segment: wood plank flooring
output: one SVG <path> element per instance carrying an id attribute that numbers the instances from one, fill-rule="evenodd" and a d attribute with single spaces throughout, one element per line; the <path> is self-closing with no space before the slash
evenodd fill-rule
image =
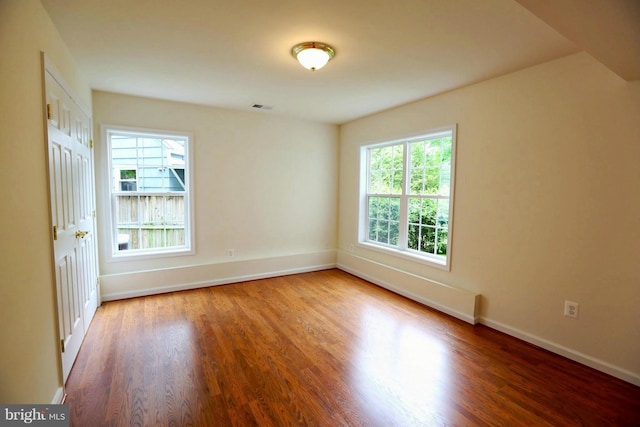
<path id="1" fill-rule="evenodd" d="M 323 271 L 106 303 L 98 310 L 65 387 L 73 426 L 404 426 L 640 426 L 640 388 L 611 377 L 488 328 L 466 324 L 337 270 Z"/>

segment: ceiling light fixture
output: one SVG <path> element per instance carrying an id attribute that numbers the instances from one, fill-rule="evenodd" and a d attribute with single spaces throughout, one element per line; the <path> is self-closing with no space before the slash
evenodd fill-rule
<path id="1" fill-rule="evenodd" d="M 326 44 L 318 42 L 306 42 L 295 45 L 291 50 L 292 56 L 298 60 L 302 66 L 312 71 L 317 70 L 325 66 L 327 62 L 335 56 L 335 50 L 330 46 Z"/>

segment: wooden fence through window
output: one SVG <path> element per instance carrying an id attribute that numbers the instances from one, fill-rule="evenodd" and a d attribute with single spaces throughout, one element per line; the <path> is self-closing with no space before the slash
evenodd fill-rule
<path id="1" fill-rule="evenodd" d="M 126 249 L 146 249 L 181 246 L 185 245 L 185 212 L 184 195 L 138 194 L 132 195 L 116 195 L 117 226 L 120 243 L 128 240 Z M 123 244 L 120 249 L 125 249 Z"/>

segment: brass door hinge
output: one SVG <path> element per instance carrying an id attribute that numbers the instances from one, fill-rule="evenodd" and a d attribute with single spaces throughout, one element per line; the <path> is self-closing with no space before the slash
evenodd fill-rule
<path id="1" fill-rule="evenodd" d="M 64 339 L 61 339 L 61 352 L 63 353 L 65 352 L 65 348 Z"/>
<path id="2" fill-rule="evenodd" d="M 51 104 L 47 104 L 46 106 L 47 114 L 47 119 L 50 120 L 52 119 Z"/>
<path id="3" fill-rule="evenodd" d="M 96 212 L 94 209 L 92 212 L 92 217 L 95 218 L 96 218 Z"/>
<path id="4" fill-rule="evenodd" d="M 53 239 L 56 240 L 58 239 L 58 231 L 57 226 L 53 226 Z"/>
<path id="5" fill-rule="evenodd" d="M 94 147 L 94 144 L 92 139 L 90 139 L 89 143 L 89 147 L 92 148 Z"/>

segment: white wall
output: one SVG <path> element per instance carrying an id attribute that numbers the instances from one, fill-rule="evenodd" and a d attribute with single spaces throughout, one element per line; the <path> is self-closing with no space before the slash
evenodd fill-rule
<path id="1" fill-rule="evenodd" d="M 99 197 L 98 220 L 103 248 L 100 259 L 102 294 L 108 299 L 212 283 L 221 283 L 288 272 L 303 271 L 334 266 L 337 243 L 338 132 L 337 126 L 283 118 L 264 112 L 243 112 L 94 91 L 94 135 L 100 135 L 100 124 L 111 124 L 176 131 L 186 131 L 194 133 L 196 255 L 121 262 L 107 262 L 104 256 L 107 250 L 105 237 L 108 203 L 105 197 L 108 183 L 103 141 L 96 137 L 97 192 Z M 163 269 L 162 273 L 154 275 L 137 275 L 133 273 Z M 227 249 L 234 249 L 235 258 L 228 258 Z"/>
<path id="2" fill-rule="evenodd" d="M 435 281 L 481 294 L 479 321 L 640 385 L 640 210 L 640 82 L 627 83 L 585 54 L 577 54 L 348 123 L 341 127 L 338 265 L 356 270 L 360 259 L 370 260 Z M 357 240 L 358 176 L 358 147 L 369 142 L 451 124 L 458 123 L 457 158 L 451 273 L 359 248 L 349 253 L 350 245 Z M 428 286 L 407 290 L 398 273 L 394 285 L 427 300 L 434 298 Z M 564 299 L 580 303 L 580 320 L 563 317 Z"/>
<path id="3" fill-rule="evenodd" d="M 0 211 L 0 219 L 3 225 L 0 229 L 1 254 L 0 259 L 0 364 L 0 403 L 50 403 L 60 397 L 62 382 L 58 359 L 57 325 L 55 310 L 55 285 L 52 277 L 52 256 L 47 177 L 46 144 L 44 135 L 43 96 L 40 52 L 44 51 L 56 66 L 81 103 L 90 108 L 91 96 L 89 88 L 78 75 L 72 58 L 41 4 L 36 0 L 0 0 L 0 95 L 0 140 L 4 161 L 0 173 L 2 207 Z"/>

